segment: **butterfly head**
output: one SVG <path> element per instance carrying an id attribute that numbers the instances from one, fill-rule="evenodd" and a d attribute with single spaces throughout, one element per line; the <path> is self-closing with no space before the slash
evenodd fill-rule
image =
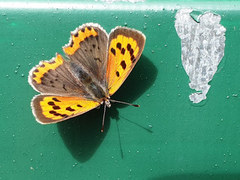
<path id="1" fill-rule="evenodd" d="M 105 105 L 109 108 L 111 107 L 111 105 L 110 98 L 106 98 L 108 99 L 104 100 Z"/>

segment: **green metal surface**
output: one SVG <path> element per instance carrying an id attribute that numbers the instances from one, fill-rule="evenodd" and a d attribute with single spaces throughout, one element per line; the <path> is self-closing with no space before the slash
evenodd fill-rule
<path id="1" fill-rule="evenodd" d="M 194 105 L 190 102 L 188 97 L 191 91 L 188 85 L 189 80 L 181 64 L 181 51 L 180 40 L 176 33 L 174 25 L 176 10 L 162 9 L 166 2 L 151 10 L 151 2 L 141 3 L 111 3 L 97 2 L 100 6 L 87 6 L 83 2 L 82 7 L 90 9 L 47 8 L 53 4 L 40 9 L 26 8 L 15 9 L 7 8 L 0 8 L 0 53 L 1 57 L 0 66 L 0 80 L 1 84 L 0 93 L 0 179 L 171 179 L 240 179 L 240 104 L 238 95 L 240 91 L 240 55 L 239 51 L 240 27 L 238 2 L 232 2 L 229 10 L 221 9 L 224 3 L 218 3 L 215 10 L 211 5 L 210 10 L 222 16 L 222 23 L 226 28 L 226 42 L 225 55 L 211 83 L 211 87 L 206 100 L 198 105 Z M 97 22 L 109 32 L 115 26 L 125 26 L 141 30 L 147 37 L 146 45 L 142 57 L 129 77 L 113 98 L 129 102 L 140 104 L 140 108 L 118 105 L 114 104 L 107 112 L 105 132 L 100 133 L 103 108 L 93 110 L 76 118 L 58 124 L 46 125 L 41 125 L 36 122 L 31 112 L 30 103 L 33 96 L 37 94 L 28 84 L 27 79 L 29 70 L 41 60 L 49 60 L 58 52 L 63 54 L 61 47 L 68 42 L 70 32 L 80 25 L 87 22 Z M 195 7 L 194 3 L 189 2 L 186 6 Z M 181 4 L 175 3 L 176 7 L 181 8 Z M 206 5 L 201 11 L 209 10 Z M 157 5 L 158 1 L 151 1 Z M 99 7 L 104 7 L 102 11 Z"/>

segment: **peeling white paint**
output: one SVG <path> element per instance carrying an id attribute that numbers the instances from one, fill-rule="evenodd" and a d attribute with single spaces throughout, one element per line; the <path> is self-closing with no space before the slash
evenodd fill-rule
<path id="1" fill-rule="evenodd" d="M 190 80 L 189 86 L 197 91 L 196 93 L 192 93 L 189 97 L 193 103 L 198 103 L 207 98 L 206 95 L 210 87 L 209 83 L 212 79 L 217 70 L 218 65 L 223 57 L 224 56 L 225 40 L 225 33 L 226 29 L 220 24 L 221 16 L 208 12 L 205 13 L 197 18 L 198 23 L 192 18 L 191 13 L 195 12 L 191 9 L 180 9 L 176 14 L 175 26 L 177 33 L 181 40 L 181 57 L 183 66 Z"/>

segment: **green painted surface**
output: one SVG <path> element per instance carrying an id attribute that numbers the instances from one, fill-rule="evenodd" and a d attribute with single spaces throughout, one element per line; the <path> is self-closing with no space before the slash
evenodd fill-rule
<path id="1" fill-rule="evenodd" d="M 239 46 L 240 32 L 239 11 L 221 11 L 221 3 L 215 12 L 222 16 L 222 24 L 227 28 L 225 55 L 211 83 L 211 88 L 205 101 L 198 105 L 194 105 L 187 99 L 191 91 L 188 85 L 188 78 L 181 64 L 181 53 L 180 40 L 177 35 L 174 26 L 175 10 L 152 10 L 144 9 L 138 10 L 139 6 L 144 7 L 144 3 L 123 3 L 125 9 L 121 10 L 121 3 L 118 4 L 118 10 L 101 10 L 43 9 L 0 9 L 0 52 L 1 56 L 0 65 L 0 80 L 1 84 L 0 93 L 0 136 L 1 140 L 0 151 L 0 179 L 171 179 L 240 179 L 240 118 L 240 101 L 238 96 L 240 89 L 240 60 Z M 61 47 L 68 42 L 69 32 L 85 22 L 97 22 L 109 32 L 114 26 L 123 25 L 141 30 L 147 37 L 146 45 L 142 57 L 129 77 L 113 98 L 121 100 L 141 104 L 140 108 L 116 105 L 107 110 L 107 115 L 105 132 L 100 134 L 102 113 L 102 109 L 97 109 L 76 118 L 58 124 L 48 125 L 41 125 L 36 122 L 31 112 L 30 101 L 36 93 L 29 85 L 27 81 L 28 71 L 41 60 L 47 60 L 53 57 L 57 51 L 62 53 Z M 112 4 L 99 3 L 107 7 L 116 5 Z"/>

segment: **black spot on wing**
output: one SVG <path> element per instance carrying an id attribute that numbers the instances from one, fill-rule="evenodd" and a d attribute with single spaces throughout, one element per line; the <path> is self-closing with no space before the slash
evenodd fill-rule
<path id="1" fill-rule="evenodd" d="M 125 60 L 122 60 L 120 64 L 123 69 L 125 70 L 126 69 L 126 65 Z"/>
<path id="2" fill-rule="evenodd" d="M 52 108 L 55 110 L 62 109 L 58 106 L 53 106 Z"/>
<path id="3" fill-rule="evenodd" d="M 120 50 L 121 50 L 121 43 L 117 43 L 116 47 Z"/>
<path id="4" fill-rule="evenodd" d="M 115 57 L 116 54 L 116 50 L 113 48 L 111 48 L 111 52 Z"/>
<path id="5" fill-rule="evenodd" d="M 70 106 L 66 108 L 67 111 L 71 111 L 71 112 L 76 110 L 74 108 L 73 110 Z"/>
<path id="6" fill-rule="evenodd" d="M 56 114 L 56 111 L 50 110 L 52 111 L 49 111 L 50 114 Z"/>
<path id="7" fill-rule="evenodd" d="M 67 90 L 65 86 L 65 84 L 63 84 L 63 88 L 66 92 Z"/>
<path id="8" fill-rule="evenodd" d="M 124 55 L 125 53 L 125 48 L 122 48 L 121 50 L 121 54 Z"/>
<path id="9" fill-rule="evenodd" d="M 50 101 L 49 100 L 48 105 L 54 106 L 56 104 L 52 101 Z"/>
<path id="10" fill-rule="evenodd" d="M 120 75 L 118 71 L 116 73 L 117 77 L 121 76 Z"/>
<path id="11" fill-rule="evenodd" d="M 71 41 L 70 46 L 71 47 L 73 47 L 73 43 L 74 45 L 73 41 Z"/>
<path id="12" fill-rule="evenodd" d="M 54 97 L 54 98 L 51 99 L 56 102 L 61 102 L 61 101 Z"/>
<path id="13" fill-rule="evenodd" d="M 79 33 L 78 35 L 78 31 L 77 33 L 73 35 L 76 37 L 78 37 Z"/>
<path id="14" fill-rule="evenodd" d="M 131 45 L 129 44 L 127 44 L 127 50 L 130 51 L 131 47 Z"/>

